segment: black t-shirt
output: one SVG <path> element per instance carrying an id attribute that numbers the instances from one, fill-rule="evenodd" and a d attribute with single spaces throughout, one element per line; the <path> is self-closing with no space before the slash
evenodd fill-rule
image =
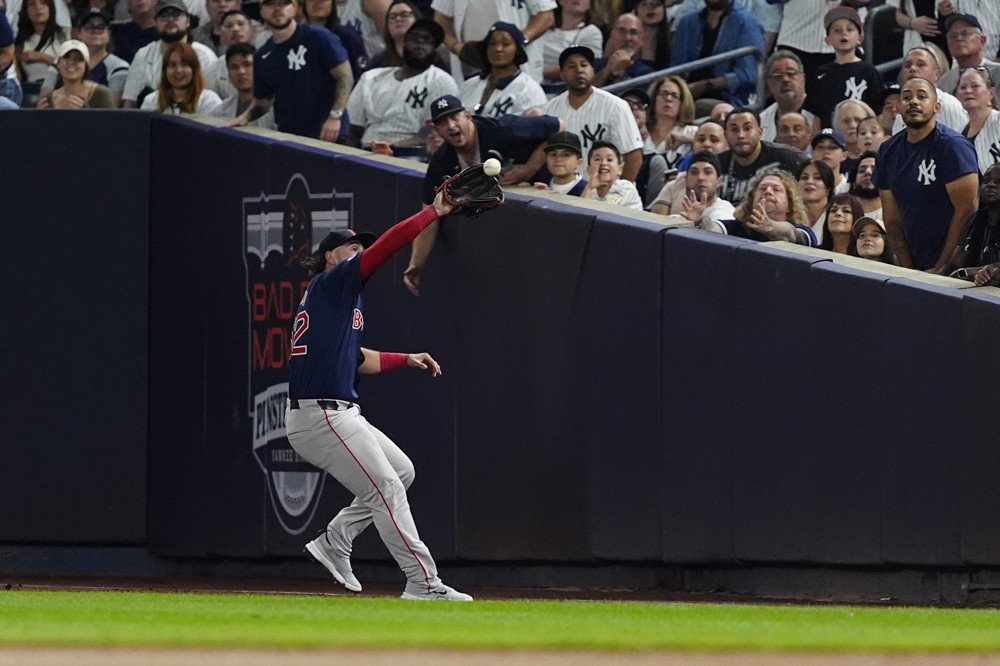
<path id="1" fill-rule="evenodd" d="M 128 62 L 132 62 L 138 50 L 158 39 L 155 27 L 142 29 L 133 21 L 117 21 L 110 24 L 111 40 L 115 47 L 113 53 Z"/>
<path id="2" fill-rule="evenodd" d="M 743 166 L 732 160 L 732 152 L 727 150 L 718 155 L 722 169 L 723 182 L 720 197 L 736 206 L 742 201 L 746 193 L 750 180 L 760 171 L 774 167 L 781 168 L 793 175 L 808 159 L 801 151 L 791 147 L 761 140 L 761 151 L 757 159 L 750 166 Z"/>
<path id="3" fill-rule="evenodd" d="M 878 113 L 883 85 L 879 72 L 872 64 L 862 61 L 852 63 L 840 64 L 833 62 L 820 66 L 807 81 L 807 94 L 804 107 L 821 118 L 822 128 L 832 127 L 832 115 L 837 104 L 847 99 L 859 99 L 867 104 Z"/>
<path id="4" fill-rule="evenodd" d="M 529 116 L 508 115 L 498 118 L 473 116 L 472 120 L 478 131 L 480 159 L 484 161 L 491 157 L 497 158 L 503 166 L 526 163 L 537 147 L 553 134 L 559 131 L 559 119 L 554 116 Z M 457 173 L 461 168 L 456 148 L 445 142 L 430 159 L 424 180 L 423 197 L 424 203 L 432 204 L 435 194 L 435 188 L 448 177 Z M 546 183 L 549 178 L 542 178 Z"/>

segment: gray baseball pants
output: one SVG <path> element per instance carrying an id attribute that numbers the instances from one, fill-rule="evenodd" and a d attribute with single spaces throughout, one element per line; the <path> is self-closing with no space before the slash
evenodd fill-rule
<path id="1" fill-rule="evenodd" d="M 392 441 L 363 417 L 357 404 L 341 403 L 341 410 L 326 410 L 318 407 L 315 400 L 298 400 L 300 408 L 286 410 L 286 433 L 292 447 L 302 458 L 330 474 L 356 497 L 353 502 L 338 513 L 326 529 L 331 543 L 349 557 L 354 538 L 373 521 L 381 538 L 407 578 L 406 591 L 413 593 L 426 593 L 440 585 L 437 569 L 429 550 L 419 537 L 405 492 L 414 479 L 414 469 L 411 461 Z"/>

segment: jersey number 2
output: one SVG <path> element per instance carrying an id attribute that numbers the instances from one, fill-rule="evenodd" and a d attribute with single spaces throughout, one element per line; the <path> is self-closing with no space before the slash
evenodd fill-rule
<path id="1" fill-rule="evenodd" d="M 297 345 L 297 342 L 309 327 L 309 317 L 307 311 L 302 311 L 297 315 L 293 325 L 293 329 L 291 343 L 291 356 L 300 355 L 305 355 L 307 352 L 307 345 Z"/>

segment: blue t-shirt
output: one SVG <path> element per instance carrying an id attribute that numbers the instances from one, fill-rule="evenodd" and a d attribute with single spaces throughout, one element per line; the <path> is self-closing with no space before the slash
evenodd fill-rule
<path id="1" fill-rule="evenodd" d="M 916 143 L 908 143 L 906 131 L 900 132 L 884 142 L 879 149 L 873 182 L 878 189 L 891 191 L 899 207 L 904 237 L 910 250 L 915 268 L 925 270 L 933 267 L 940 257 L 954 211 L 954 207 L 946 190 L 947 184 L 969 173 L 978 173 L 977 157 L 972 143 L 955 131 L 938 122 L 928 136 Z"/>
<path id="2" fill-rule="evenodd" d="M 357 401 L 356 382 L 362 357 L 360 349 L 364 331 L 361 293 L 364 284 L 360 272 L 360 253 L 351 259 L 343 261 L 312 279 L 299 305 L 292 329 L 291 350 L 289 365 L 289 399 L 339 399 L 349 401 Z"/>
<path id="3" fill-rule="evenodd" d="M 133 21 L 118 21 L 110 23 L 111 40 L 114 45 L 113 54 L 130 63 L 134 60 L 137 51 L 156 40 L 157 34 L 155 27 L 142 28 Z"/>
<path id="4" fill-rule="evenodd" d="M 326 29 L 299 23 L 291 38 L 277 45 L 270 38 L 256 53 L 254 59 L 254 96 L 259 99 L 274 98 L 275 122 L 281 131 L 314 138 L 318 138 L 324 122 L 328 117 L 334 100 L 336 81 L 330 73 L 333 68 L 348 60 L 348 56 L 338 37 Z"/>
<path id="5" fill-rule="evenodd" d="M 13 32 L 4 12 L 0 10 L 0 48 L 8 47 L 15 42 Z M 7 68 L 0 69 L 0 74 L 5 73 L 10 66 L 9 64 Z"/>

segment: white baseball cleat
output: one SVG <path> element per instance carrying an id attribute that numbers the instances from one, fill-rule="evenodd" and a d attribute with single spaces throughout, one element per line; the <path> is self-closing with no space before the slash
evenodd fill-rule
<path id="1" fill-rule="evenodd" d="M 426 593 L 416 593 L 404 592 L 401 596 L 402 599 L 427 601 L 473 601 L 473 597 L 469 595 L 455 590 L 447 585 L 441 584 L 440 586 Z"/>
<path id="2" fill-rule="evenodd" d="M 353 573 L 348 558 L 329 554 L 325 546 L 326 538 L 325 534 L 321 534 L 318 538 L 306 544 L 305 549 L 315 560 L 323 565 L 337 581 L 350 591 L 355 592 L 362 592 L 362 586 Z"/>

